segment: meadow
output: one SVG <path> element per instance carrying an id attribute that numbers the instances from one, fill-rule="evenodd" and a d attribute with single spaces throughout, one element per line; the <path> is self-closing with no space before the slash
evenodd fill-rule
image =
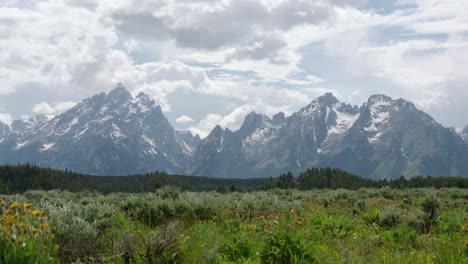
<path id="1" fill-rule="evenodd" d="M 28 191 L 22 194 L 0 195 L 0 263 L 468 263 L 468 190 L 453 188 L 392 189 L 388 187 L 380 188 L 363 188 L 356 190 L 318 190 L 300 191 L 295 189 L 228 193 L 183 191 L 176 187 L 166 186 L 149 193 L 103 193 L 84 191 L 74 193 L 63 191 Z"/>

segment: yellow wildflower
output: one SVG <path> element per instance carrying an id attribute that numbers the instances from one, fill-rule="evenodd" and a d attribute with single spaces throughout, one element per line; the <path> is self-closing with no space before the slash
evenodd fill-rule
<path id="1" fill-rule="evenodd" d="M 42 225 L 41 223 L 41 228 L 44 229 L 48 230 L 49 228 L 50 230 L 50 227 L 48 223 L 43 223 Z"/>
<path id="2" fill-rule="evenodd" d="M 16 241 L 18 244 L 21 244 L 25 242 L 26 241 L 26 237 L 22 236 L 21 236 L 17 238 Z"/>
<path id="3" fill-rule="evenodd" d="M 32 215 L 37 218 L 43 215 L 43 212 L 39 210 L 36 209 L 32 211 Z"/>
<path id="4" fill-rule="evenodd" d="M 23 203 L 22 205 L 24 210 L 27 210 L 32 207 L 32 203 Z"/>
<path id="5" fill-rule="evenodd" d="M 13 223 L 16 217 L 13 215 L 8 215 L 4 216 L 4 221 L 6 226 L 8 226 Z"/>
<path id="6" fill-rule="evenodd" d="M 19 205 L 19 203 L 17 202 L 12 203 L 9 207 L 8 210 L 11 210 L 9 211 L 16 209 Z"/>

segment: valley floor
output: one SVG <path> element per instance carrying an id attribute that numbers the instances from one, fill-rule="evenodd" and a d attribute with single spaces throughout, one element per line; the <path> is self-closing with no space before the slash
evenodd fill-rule
<path id="1" fill-rule="evenodd" d="M 284 190 L 245 193 L 183 192 L 173 187 L 164 187 L 152 193 L 132 194 L 113 193 L 105 195 L 91 192 L 31 191 L 18 195 L 0 196 L 0 253 L 0 263 L 28 263 L 31 258 L 41 263 L 281 263 L 468 263 L 468 189 L 362 189 L 357 191 L 337 190 L 314 190 L 310 191 Z"/>

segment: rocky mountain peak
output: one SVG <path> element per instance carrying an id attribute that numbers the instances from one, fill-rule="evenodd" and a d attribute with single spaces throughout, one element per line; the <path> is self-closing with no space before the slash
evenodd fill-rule
<path id="1" fill-rule="evenodd" d="M 280 125 L 285 123 L 286 121 L 285 113 L 281 112 L 280 112 L 276 114 L 272 117 L 273 124 L 274 123 L 276 125 Z"/>
<path id="2" fill-rule="evenodd" d="M 331 106 L 336 104 L 340 102 L 339 101 L 333 94 L 333 93 L 328 92 L 326 93 L 314 100 L 315 101 L 322 105 L 327 106 Z"/>
<path id="3" fill-rule="evenodd" d="M 120 83 L 114 88 L 114 89 L 107 93 L 106 98 L 106 100 L 113 102 L 117 104 L 125 101 L 128 100 L 132 99 L 132 96 L 128 90 Z"/>
<path id="4" fill-rule="evenodd" d="M 224 130 L 220 125 L 216 125 L 213 129 L 208 137 L 213 136 L 221 136 L 223 135 L 225 131 Z"/>
<path id="5" fill-rule="evenodd" d="M 367 105 L 371 106 L 376 105 L 388 104 L 394 101 L 393 100 L 391 97 L 385 95 L 379 94 L 374 95 L 370 96 L 367 102 Z"/>
<path id="6" fill-rule="evenodd" d="M 373 95 L 360 107 L 339 102 L 331 93 L 324 94 L 297 112 L 287 117 L 281 112 L 270 118 L 263 114 L 252 112 L 248 114 L 239 130 L 233 131 L 216 125 L 207 138 L 202 140 L 188 131 L 175 131 L 157 104 L 147 94 L 141 93 L 134 98 L 121 84 L 108 93 L 102 93 L 84 100 L 71 109 L 56 117 L 20 135 L 9 132 L 9 126 L 0 123 L 0 155 L 5 163 L 14 163 L 28 161 L 43 166 L 58 168 L 68 168 L 79 172 L 104 175 L 126 175 L 158 170 L 170 173 L 189 173 L 196 175 L 219 177 L 258 177 L 278 175 L 287 171 L 297 173 L 309 167 L 337 167 L 367 177 L 378 179 L 385 177 L 395 178 L 400 176 L 429 175 L 437 176 L 462 175 L 468 173 L 468 127 L 455 133 L 451 129 L 445 128 L 412 104 L 402 99 L 395 100 L 385 95 Z M 28 122 L 38 124 L 47 119 L 39 116 L 27 121 L 19 122 L 14 127 L 20 127 Z M 12 136 L 3 137 L 7 133 Z M 461 137 L 467 144 L 463 144 Z"/>
<path id="7" fill-rule="evenodd" d="M 242 125 L 240 129 L 241 133 L 250 133 L 257 129 L 261 127 L 265 127 L 266 126 L 271 125 L 271 119 L 267 116 L 263 114 L 258 114 L 255 112 L 251 112 L 246 116 Z"/>
<path id="8" fill-rule="evenodd" d="M 319 97 L 314 100 L 308 105 L 293 115 L 295 115 L 305 119 L 313 118 L 326 114 L 327 110 L 332 108 L 339 103 L 338 99 L 331 93 L 325 93 L 325 94 Z"/>
<path id="9" fill-rule="evenodd" d="M 145 93 L 141 92 L 140 92 L 136 97 L 137 100 L 145 104 L 150 104 L 155 102 Z"/>

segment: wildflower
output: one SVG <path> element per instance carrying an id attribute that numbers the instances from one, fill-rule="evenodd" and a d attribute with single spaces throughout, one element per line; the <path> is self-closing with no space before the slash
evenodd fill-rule
<path id="1" fill-rule="evenodd" d="M 8 209 L 9 210 L 11 211 L 17 208 L 18 206 L 19 208 L 19 203 L 17 202 L 15 202 L 11 204 Z"/>
<path id="2" fill-rule="evenodd" d="M 23 244 L 26 240 L 27 239 L 23 236 L 21 236 L 15 241 L 19 244 Z"/>
<path id="3" fill-rule="evenodd" d="M 27 210 L 32 207 L 32 203 L 23 203 L 22 206 L 24 210 Z"/>
<path id="4" fill-rule="evenodd" d="M 43 212 L 39 210 L 36 209 L 32 211 L 32 215 L 36 218 L 41 217 L 43 214 Z"/>
<path id="5" fill-rule="evenodd" d="M 5 225 L 9 226 L 10 225 L 13 223 L 16 217 L 13 215 L 6 215 L 5 220 L 4 218 Z"/>

